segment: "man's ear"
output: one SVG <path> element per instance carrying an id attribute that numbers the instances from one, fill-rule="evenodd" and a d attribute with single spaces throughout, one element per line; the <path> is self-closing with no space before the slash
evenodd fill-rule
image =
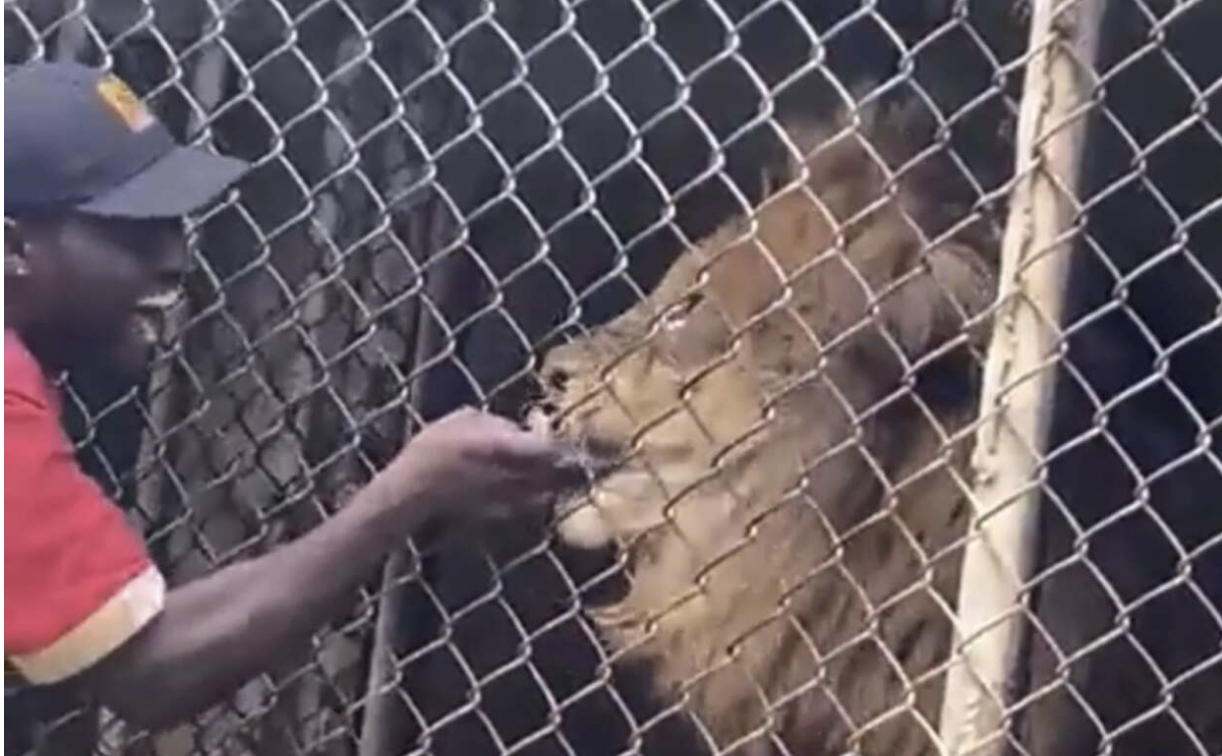
<path id="1" fill-rule="evenodd" d="M 929 352 L 962 335 L 966 335 L 971 344 L 987 337 L 987 330 L 974 320 L 986 312 L 993 302 L 996 291 L 996 276 L 975 249 L 960 243 L 946 243 L 929 252 L 924 259 L 923 269 L 885 297 L 882 302 L 883 320 L 890 336 L 897 341 L 910 359 Z"/>

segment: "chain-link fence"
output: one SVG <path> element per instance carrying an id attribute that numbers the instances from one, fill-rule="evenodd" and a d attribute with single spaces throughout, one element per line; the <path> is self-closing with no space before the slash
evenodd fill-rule
<path id="1" fill-rule="evenodd" d="M 194 265 L 148 381 L 133 391 L 81 374 L 64 385 L 83 464 L 127 510 L 172 584 L 265 551 L 318 524 L 420 425 L 463 403 L 482 405 L 581 443 L 601 472 L 589 492 L 468 547 L 422 533 L 319 636 L 222 705 L 166 733 L 139 733 L 61 689 L 8 690 L 6 745 L 19 727 L 43 753 L 290 754 L 952 753 L 975 721 L 1001 723 L 988 748 L 1026 754 L 1222 754 L 1222 343 L 1222 55 L 1222 4 L 1208 0 L 1031 3 L 1006 0 L 23 0 L 5 3 L 5 62 L 71 58 L 116 69 L 182 137 L 249 160 L 257 167 L 223 203 L 193 222 Z M 1000 627 L 1009 631 L 986 689 L 956 663 Z M 1057 86 L 1031 91 L 1039 76 L 1069 78 L 1078 100 L 1057 111 Z"/>

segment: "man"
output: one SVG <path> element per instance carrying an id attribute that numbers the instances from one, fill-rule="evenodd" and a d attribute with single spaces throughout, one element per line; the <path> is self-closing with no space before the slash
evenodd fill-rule
<path id="1" fill-rule="evenodd" d="M 79 65 L 40 63 L 18 69 L 5 80 L 5 215 L 12 221 L 5 238 L 5 657 L 29 684 L 42 685 L 67 681 L 138 726 L 159 727 L 205 708 L 269 666 L 284 649 L 297 647 L 351 601 L 359 584 L 373 576 L 379 563 L 425 522 L 438 518 L 481 518 L 508 515 L 519 505 L 581 478 L 572 456 L 503 420 L 468 409 L 429 426 L 332 519 L 293 543 L 169 591 L 120 513 L 76 465 L 70 443 L 58 422 L 59 403 L 47 375 L 92 361 L 135 373 L 143 370 L 156 338 L 156 320 L 177 289 L 186 259 L 181 217 L 203 206 L 239 178 L 247 167 L 239 161 L 179 145 L 119 79 Z"/>

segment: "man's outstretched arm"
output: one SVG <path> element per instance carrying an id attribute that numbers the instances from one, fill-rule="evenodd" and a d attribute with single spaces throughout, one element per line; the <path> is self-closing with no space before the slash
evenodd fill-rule
<path id="1" fill-rule="evenodd" d="M 236 564 L 168 592 L 163 611 L 129 641 L 77 678 L 82 688 L 134 725 L 158 728 L 202 710 L 268 668 L 350 604 L 356 587 L 371 577 L 389 552 L 403 545 L 404 539 L 433 517 L 483 518 L 508 515 L 524 502 L 536 501 L 550 489 L 579 484 L 585 477 L 567 455 L 502 420 L 470 411 L 461 411 L 429 427 L 339 513 L 303 537 L 260 558 Z"/>

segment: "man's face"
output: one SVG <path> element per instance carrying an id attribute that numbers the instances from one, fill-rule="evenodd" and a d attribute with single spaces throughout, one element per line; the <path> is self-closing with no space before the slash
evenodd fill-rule
<path id="1" fill-rule="evenodd" d="M 128 377 L 135 377 L 147 367 L 163 323 L 166 308 L 178 291 L 187 260 L 183 228 L 180 220 L 133 220 L 90 217 L 78 214 L 55 220 L 41 220 L 25 230 L 30 284 L 37 298 L 39 335 L 56 358 L 67 366 L 91 363 L 116 370 Z"/>

